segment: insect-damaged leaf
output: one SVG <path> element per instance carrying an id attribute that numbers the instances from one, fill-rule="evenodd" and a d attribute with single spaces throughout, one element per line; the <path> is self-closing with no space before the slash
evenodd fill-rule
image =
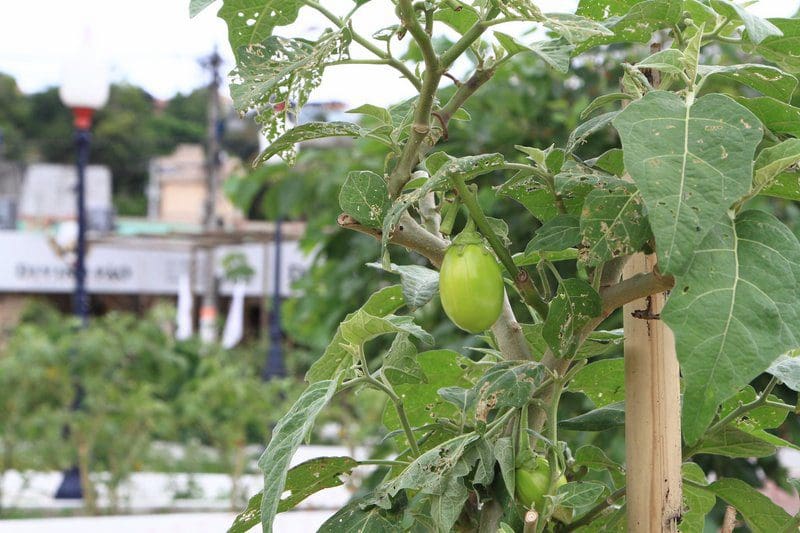
<path id="1" fill-rule="evenodd" d="M 550 310 L 544 323 L 542 335 L 548 345 L 557 356 L 563 356 L 570 350 L 575 340 L 575 334 L 592 318 L 601 314 L 601 299 L 597 292 L 586 282 L 576 278 L 571 278 L 563 281 L 559 286 L 558 292 L 550 305 Z"/>
<path id="2" fill-rule="evenodd" d="M 355 171 L 349 173 L 341 189 L 339 197 L 339 204 L 343 211 L 365 226 L 376 228 L 380 227 L 390 202 L 385 181 L 381 176 L 369 171 Z"/>
<path id="3" fill-rule="evenodd" d="M 713 94 L 699 98 L 691 105 L 674 93 L 653 90 L 640 100 L 629 105 L 613 122 L 622 139 L 625 165 L 644 199 L 650 223 L 655 235 L 659 266 L 662 273 L 679 274 L 686 269 L 698 244 L 730 206 L 750 191 L 755 150 L 762 138 L 762 127 L 755 115 L 725 95 Z"/>
<path id="4" fill-rule="evenodd" d="M 594 189 L 585 200 L 580 220 L 580 229 L 582 241 L 581 260 L 590 266 L 595 266 L 617 257 L 628 255 L 640 250 L 652 235 L 648 221 L 644 214 L 642 198 L 634 185 L 621 180 L 602 188 Z"/>

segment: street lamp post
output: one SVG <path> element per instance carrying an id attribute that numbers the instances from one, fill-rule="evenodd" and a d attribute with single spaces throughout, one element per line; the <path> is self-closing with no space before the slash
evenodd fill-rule
<path id="1" fill-rule="evenodd" d="M 282 279 L 281 275 L 282 265 L 281 249 L 282 245 L 282 217 L 280 213 L 276 216 L 274 238 L 273 289 L 272 311 L 270 315 L 269 334 L 270 342 L 267 360 L 264 370 L 263 376 L 265 380 L 286 375 L 282 349 L 283 336 L 281 322 L 281 287 Z"/>
<path id="2" fill-rule="evenodd" d="M 89 299 L 86 287 L 86 212 L 85 208 L 86 176 L 91 135 L 90 130 L 94 111 L 104 106 L 108 98 L 109 92 L 108 72 L 103 63 L 98 60 L 85 42 L 85 48 L 65 65 L 63 81 L 58 93 L 63 103 L 72 110 L 74 116 L 77 176 L 76 189 L 76 215 L 78 229 L 74 272 L 75 278 L 73 309 L 80 322 L 82 328 L 87 326 L 89 312 Z M 78 499 L 82 498 L 79 470 L 74 466 L 65 471 L 62 481 L 55 495 L 56 499 Z M 78 389 L 73 409 L 79 408 L 80 391 Z"/>

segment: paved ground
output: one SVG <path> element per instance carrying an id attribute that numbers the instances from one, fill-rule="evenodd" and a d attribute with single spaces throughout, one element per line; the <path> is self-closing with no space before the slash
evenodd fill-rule
<path id="1" fill-rule="evenodd" d="M 125 516 L 64 518 L 48 519 L 0 520 L 0 532 L 5 533 L 182 533 L 224 533 L 232 522 L 234 515 L 230 513 L 186 513 L 176 514 Z M 277 517 L 274 530 L 278 533 L 304 533 L 316 531 L 319 527 L 333 512 L 327 511 L 284 512 Z M 260 527 L 256 527 L 251 531 L 260 531 Z"/>
<path id="2" fill-rule="evenodd" d="M 0 520 L 0 533 L 224 533 L 230 525 L 235 515 L 229 512 L 182 512 L 170 514 L 144 514 L 115 516 L 11 520 Z M 174 499 L 174 492 L 189 483 L 187 474 L 172 475 L 152 473 L 142 473 L 135 476 L 128 488 L 129 510 L 140 511 L 156 505 L 163 506 L 171 500 L 172 508 L 191 509 L 225 508 L 229 485 L 225 476 L 210 474 L 195 475 L 193 479 L 205 497 L 197 499 Z M 329 516 L 349 499 L 350 491 L 344 487 L 335 487 L 318 493 L 301 504 L 301 510 L 277 515 L 274 531 L 278 533 L 304 533 L 316 531 Z M 59 473 L 38 473 L 27 478 L 27 486 L 23 483 L 25 477 L 18 474 L 7 479 L 6 486 L 9 496 L 7 503 L 14 503 L 20 507 L 54 509 L 60 507 L 76 506 L 74 502 L 58 503 L 51 498 L 60 478 Z M 762 491 L 792 514 L 800 511 L 800 500 L 797 495 L 788 495 L 773 485 L 767 485 Z M 297 463 L 318 456 L 346 455 L 346 450 L 333 447 L 302 447 L 293 463 Z M 789 470 L 792 477 L 800 477 L 800 452 L 783 448 L 779 453 L 779 459 Z M 261 479 L 257 476 L 248 476 L 245 482 L 254 493 L 260 487 Z"/>

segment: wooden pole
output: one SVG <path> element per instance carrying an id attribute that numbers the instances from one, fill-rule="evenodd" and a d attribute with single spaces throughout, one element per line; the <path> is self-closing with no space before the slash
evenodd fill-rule
<path id="1" fill-rule="evenodd" d="M 679 370 L 673 333 L 660 319 L 659 315 L 666 299 L 666 294 L 660 293 L 634 302 L 623 307 L 625 340 L 624 346 L 626 401 L 625 429 L 626 445 L 627 485 L 626 499 L 628 531 L 635 533 L 677 532 L 682 505 L 680 404 Z M 623 272 L 625 279 L 642 272 L 652 272 L 656 261 L 655 255 L 637 254 L 630 259 Z"/>

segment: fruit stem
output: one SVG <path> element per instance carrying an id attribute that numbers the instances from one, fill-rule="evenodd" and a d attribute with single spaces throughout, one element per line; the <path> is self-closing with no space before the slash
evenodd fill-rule
<path id="1" fill-rule="evenodd" d="M 494 231 L 488 219 L 478 203 L 476 189 L 467 187 L 463 179 L 455 175 L 450 175 L 449 178 L 452 185 L 462 202 L 466 207 L 471 218 L 510 275 L 523 298 L 543 319 L 547 316 L 548 307 L 546 302 L 542 299 L 526 271 L 522 276 L 521 271 L 514 262 L 511 254 L 499 237 Z"/>

